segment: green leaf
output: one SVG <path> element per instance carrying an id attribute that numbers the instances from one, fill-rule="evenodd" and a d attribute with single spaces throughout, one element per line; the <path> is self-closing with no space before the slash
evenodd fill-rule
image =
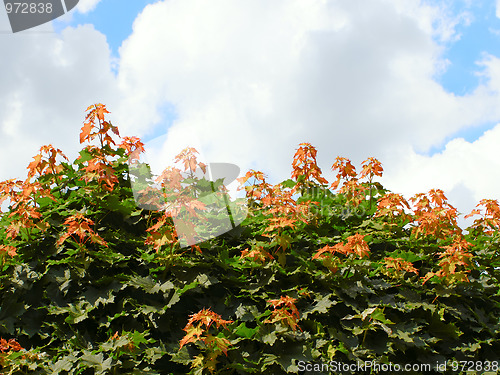
<path id="1" fill-rule="evenodd" d="M 138 276 L 134 276 L 128 281 L 127 285 L 133 286 L 137 288 L 143 289 L 145 291 L 149 294 L 154 294 L 160 292 L 164 292 L 175 287 L 170 281 L 168 281 L 162 284 L 154 279 L 150 276 L 144 277 Z"/>
<path id="2" fill-rule="evenodd" d="M 260 336 L 263 343 L 273 346 L 276 341 L 278 338 L 276 331 L 275 331 L 270 328 L 266 327 L 263 332 L 266 332 Z"/>
<path id="3" fill-rule="evenodd" d="M 95 158 L 85 149 L 84 149 L 79 152 L 80 158 L 79 160 L 75 160 L 74 164 L 78 164 L 77 165 L 87 162 L 92 159 Z"/>
<path id="4" fill-rule="evenodd" d="M 80 358 L 82 362 L 86 367 L 90 367 L 94 368 L 97 374 L 104 374 L 111 369 L 112 358 L 110 357 L 105 360 L 104 359 L 103 353 L 93 354 L 89 351 L 85 351 L 85 354 Z"/>
<path id="5" fill-rule="evenodd" d="M 197 287 L 199 284 L 199 282 L 198 281 L 194 281 L 190 283 L 185 285 L 182 289 L 178 289 L 176 292 L 179 296 L 183 294 L 187 291 Z"/>
<path id="6" fill-rule="evenodd" d="M 70 371 L 73 367 L 73 365 L 77 362 L 77 358 L 71 354 L 60 359 L 56 362 L 54 364 L 50 364 L 48 365 L 54 375 L 58 374 L 62 371 Z"/>
<path id="7" fill-rule="evenodd" d="M 428 326 L 429 331 L 439 338 L 444 339 L 450 339 L 457 340 L 462 333 L 454 323 L 446 323 L 441 321 L 437 315 L 433 315 L 433 319 Z"/>
<path id="8" fill-rule="evenodd" d="M 302 312 L 302 318 L 306 318 L 311 314 L 317 313 L 322 314 L 328 313 L 330 310 L 330 308 L 338 303 L 338 301 L 332 301 L 330 298 L 334 296 L 333 294 L 329 294 L 324 296 L 320 299 L 315 302 L 314 305 L 311 306 Z"/>
<path id="9" fill-rule="evenodd" d="M 291 189 L 295 187 L 296 186 L 296 182 L 295 181 L 291 179 L 287 179 L 287 180 L 281 182 L 281 184 L 284 188 L 288 188 Z"/>
<path id="10" fill-rule="evenodd" d="M 385 324 L 394 324 L 393 322 L 387 319 L 386 318 L 382 310 L 378 308 L 376 308 L 370 315 L 371 319 L 373 319 L 381 322 Z"/>
<path id="11" fill-rule="evenodd" d="M 245 323 L 241 323 L 236 329 L 234 332 L 237 335 L 246 338 L 252 338 L 258 330 L 258 327 L 257 327 L 253 329 L 246 327 Z"/>

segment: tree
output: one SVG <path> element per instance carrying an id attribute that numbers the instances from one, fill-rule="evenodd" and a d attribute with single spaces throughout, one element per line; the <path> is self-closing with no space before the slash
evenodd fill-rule
<path id="1" fill-rule="evenodd" d="M 329 189 L 313 159 L 316 150 L 309 144 L 301 144 L 295 157 L 292 178 L 274 186 L 266 183 L 264 173 L 250 170 L 239 182 L 246 185 L 247 198 L 253 200 L 250 215 L 233 230 L 192 246 L 180 247 L 172 216 L 206 211 L 194 201 L 175 210 L 148 210 L 138 207 L 131 187 L 128 160 L 143 151 L 139 138 L 125 137 L 120 142 L 118 129 L 104 118 L 108 112 L 102 103 L 89 107 L 80 141 L 88 144 L 72 164 L 54 146 L 43 146 L 28 168 L 28 179 L 0 182 L 0 202 L 8 202 L 9 208 L 0 218 L 0 258 L 2 269 L 0 284 L 0 364 L 5 374 L 105 374 L 109 373 L 188 374 L 298 373 L 310 368 L 316 373 L 329 373 L 328 363 L 351 364 L 360 361 L 374 361 L 380 364 L 421 364 L 442 365 L 446 359 L 455 373 L 466 373 L 461 364 L 473 364 L 475 371 L 498 370 L 500 300 L 499 295 L 499 236 L 500 210 L 497 201 L 483 200 L 471 214 L 479 217 L 466 234 L 456 224 L 457 213 L 438 188 L 408 200 L 383 188 L 374 178 L 382 174 L 380 162 L 368 157 L 359 176 L 348 159 L 338 157 L 332 167 L 338 171 L 337 180 Z M 163 180 L 174 185 L 183 181 L 172 167 L 163 176 Z M 214 192 L 199 181 L 192 185 L 198 197 Z M 306 185 L 299 200 L 292 200 L 293 194 Z M 173 193 L 166 184 L 160 194 Z M 215 219 L 218 211 L 214 205 L 212 214 Z"/>

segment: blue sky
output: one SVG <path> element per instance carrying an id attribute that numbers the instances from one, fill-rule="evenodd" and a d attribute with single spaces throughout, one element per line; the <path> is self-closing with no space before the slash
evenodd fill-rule
<path id="1" fill-rule="evenodd" d="M 144 9 L 149 4 L 157 3 L 160 0 L 101 0 L 93 10 L 87 13 L 71 12 L 71 22 L 56 20 L 53 21 L 54 29 L 58 34 L 67 27 L 77 27 L 78 25 L 91 24 L 97 30 L 105 35 L 112 55 L 115 59 L 119 57 L 119 49 L 123 42 L 132 33 L 134 20 Z M 164 122 L 170 123 L 176 119 L 175 109 L 172 105 L 166 104 L 160 109 Z M 165 134 L 161 127 L 142 137 L 143 141 L 147 142 Z M 116 73 L 117 66 L 112 66 L 112 70 Z"/>
<path id="2" fill-rule="evenodd" d="M 500 55 L 500 19 L 495 16 L 496 8 L 493 1 L 476 0 L 470 3 L 470 7 L 465 7 L 463 1 L 456 1 L 455 10 L 459 12 L 467 9 L 472 15 L 471 24 L 458 26 L 457 31 L 460 35 L 458 40 L 445 44 L 445 52 L 443 56 L 451 62 L 445 72 L 436 79 L 447 91 L 460 96 L 472 93 L 484 78 L 477 72 L 482 70 L 477 63 L 485 52 L 494 55 Z M 495 124 L 490 122 L 482 124 L 477 128 L 458 132 L 450 136 L 447 140 L 457 137 L 461 137 L 470 142 L 476 140 L 487 130 L 492 128 Z M 427 154 L 431 155 L 436 152 L 442 151 L 442 147 L 433 149 Z"/>
<path id="3" fill-rule="evenodd" d="M 114 56 L 118 56 L 118 50 L 123 41 L 132 33 L 132 27 L 135 19 L 147 5 L 158 2 L 158 0 L 133 0 L 129 1 L 119 0 L 101 0 L 97 5 L 94 10 L 83 14 L 76 11 L 72 12 L 72 16 L 70 24 L 56 20 L 53 21 L 55 31 L 59 32 L 67 26 L 75 26 L 83 24 L 91 24 L 99 31 L 106 36 L 109 45 Z"/>
<path id="4" fill-rule="evenodd" d="M 464 6 L 463 1 L 456 1 L 454 9 L 458 12 L 467 9 L 471 14 L 470 24 L 466 25 L 458 25 L 457 32 L 461 35 L 458 40 L 445 44 L 446 49 L 443 56 L 451 62 L 446 71 L 438 80 L 445 89 L 458 95 L 464 95 L 473 91 L 478 85 L 480 78 L 475 72 L 479 68 L 476 63 L 485 51 L 495 54 L 500 54 L 500 35 L 495 35 L 491 30 L 500 30 L 500 21 L 495 15 L 496 7 L 492 1 L 477 0 L 471 3 L 470 8 Z"/>

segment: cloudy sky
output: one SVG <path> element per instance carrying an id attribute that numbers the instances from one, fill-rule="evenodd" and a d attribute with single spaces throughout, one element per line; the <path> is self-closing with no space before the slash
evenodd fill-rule
<path id="1" fill-rule="evenodd" d="M 13 35 L 4 9 L 0 11 L 0 180 L 26 177 L 26 167 L 43 144 L 54 144 L 73 160 L 81 148 L 78 137 L 88 105 L 103 102 L 111 113 L 108 118 L 124 136 L 139 136 L 151 150 L 164 150 L 151 159 L 169 166 L 173 156 L 185 146 L 197 147 L 204 162 L 228 162 L 240 166 L 242 175 L 251 168 L 268 174 L 270 183 L 277 183 L 290 177 L 293 156 L 300 142 L 311 142 L 318 150 L 318 163 L 328 181 L 335 181 L 331 166 L 337 156 L 349 157 L 357 167 L 368 157 L 375 157 L 383 163 L 384 177 L 380 180 L 386 188 L 407 196 L 441 187 L 452 204 L 465 215 L 483 198 L 500 199 L 500 1 L 486 0 L 165 0 L 80 0 L 77 7 L 59 19 Z"/>

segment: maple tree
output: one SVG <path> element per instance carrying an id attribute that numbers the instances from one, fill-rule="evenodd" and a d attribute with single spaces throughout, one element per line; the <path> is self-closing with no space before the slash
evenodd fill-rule
<path id="1" fill-rule="evenodd" d="M 210 202 L 226 192 L 224 185 L 198 177 L 207 173 L 207 165 L 198 161 L 195 148 L 180 150 L 173 162 L 181 165 L 167 167 L 156 177 L 141 159 L 145 146 L 138 137 L 121 137 L 117 127 L 111 124 L 105 104 L 89 105 L 79 139 L 85 146 L 72 164 L 58 147 L 43 145 L 28 166 L 26 180 L 11 179 L 0 183 L 0 204 L 6 204 L 7 212 L 0 212 L 0 366 L 4 374 L 104 374 L 108 373 L 189 374 L 299 373 L 298 361 L 363 361 L 429 363 L 445 357 L 453 361 L 490 361 L 492 371 L 500 348 L 500 298 L 498 294 L 500 279 L 500 207 L 497 200 L 483 198 L 467 217 L 475 217 L 474 223 L 464 231 L 457 225 L 459 214 L 439 188 L 407 198 L 386 189 L 377 180 L 383 173 L 382 164 L 372 156 L 363 161 L 359 175 L 350 159 L 338 156 L 332 166 L 337 180 L 330 184 L 321 174 L 315 147 L 301 142 L 293 158 L 291 178 L 272 186 L 263 172 L 252 170 L 238 179 L 250 212 L 245 221 L 231 230 L 184 250 L 181 241 L 198 240 L 208 229 L 202 224 L 222 218 L 224 208 Z M 131 189 L 131 180 L 141 188 Z"/>

